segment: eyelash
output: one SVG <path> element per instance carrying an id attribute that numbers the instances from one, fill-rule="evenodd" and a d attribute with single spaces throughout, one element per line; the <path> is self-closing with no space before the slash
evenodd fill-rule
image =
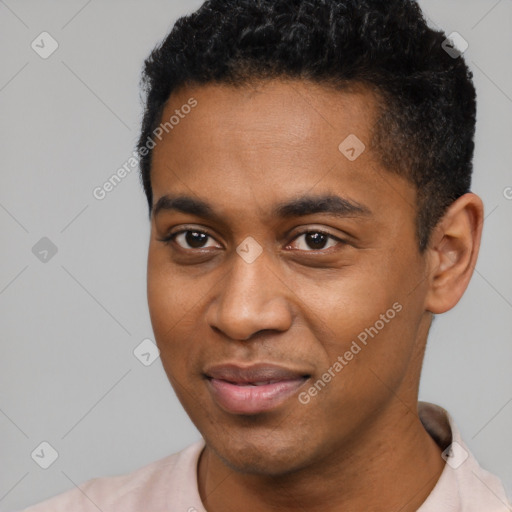
<path id="1" fill-rule="evenodd" d="M 168 245 L 175 240 L 175 238 L 181 234 L 191 232 L 206 235 L 208 238 L 216 240 L 209 233 L 200 229 L 184 229 L 177 232 L 169 234 L 168 236 L 158 240 Z M 307 230 L 297 233 L 292 242 L 304 235 L 313 234 L 320 234 L 325 236 L 330 239 L 334 240 L 340 244 L 345 245 L 348 243 L 343 240 L 337 237 L 326 231 L 319 229 L 314 229 L 312 230 Z M 186 251 L 197 251 L 203 248 L 193 249 L 186 249 L 180 246 L 178 246 L 182 249 Z M 309 251 L 302 250 L 301 252 L 316 252 L 313 248 Z M 324 252 L 328 249 L 319 249 L 317 251 Z"/>

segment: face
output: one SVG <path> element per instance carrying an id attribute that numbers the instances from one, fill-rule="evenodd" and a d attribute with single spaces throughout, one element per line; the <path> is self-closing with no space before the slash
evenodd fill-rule
<path id="1" fill-rule="evenodd" d="M 419 253 L 415 229 L 415 188 L 406 181 L 382 168 L 370 145 L 376 105 L 373 94 L 364 89 L 338 92 L 305 82 L 276 80 L 242 88 L 212 85 L 184 89 L 172 95 L 162 116 L 163 123 L 180 110 L 180 119 L 154 148 L 151 180 L 154 200 L 148 264 L 148 299 L 153 328 L 164 368 L 181 402 L 208 445 L 227 465 L 240 471 L 275 475 L 303 468 L 349 446 L 361 431 L 399 394 L 413 396 L 420 370 L 412 363 L 425 340 L 425 261 Z M 182 107 L 197 102 L 193 110 Z"/>

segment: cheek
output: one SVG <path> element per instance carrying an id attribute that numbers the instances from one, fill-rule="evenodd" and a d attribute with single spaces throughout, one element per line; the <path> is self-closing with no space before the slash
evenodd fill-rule
<path id="1" fill-rule="evenodd" d="M 374 274 L 366 277 L 360 274 L 356 276 L 346 275 L 336 280 L 332 279 L 312 288 L 311 282 L 301 285 L 300 281 L 295 283 L 295 289 L 299 295 L 299 290 L 303 290 L 303 295 L 300 302 L 308 307 L 301 306 L 301 314 L 308 319 L 309 325 L 316 325 L 318 339 L 324 341 L 324 348 L 328 351 L 342 349 L 367 328 L 372 327 L 378 320 L 380 325 L 380 315 L 385 314 L 390 310 L 388 316 L 394 318 L 396 311 L 392 308 L 399 294 L 386 283 L 378 282 Z"/>
<path id="2" fill-rule="evenodd" d="M 187 315 L 201 296 L 200 282 L 194 282 L 183 276 L 171 261 L 168 251 L 152 241 L 149 248 L 147 274 L 147 294 L 149 309 L 152 321 L 156 329 L 160 330 L 169 329 Z"/>
<path id="3" fill-rule="evenodd" d="M 163 251 L 150 248 L 148 259 L 147 284 L 147 296 L 151 321 L 157 344 L 161 353 L 161 358 L 166 371 L 171 371 L 171 362 L 176 361 L 176 369 L 183 367 L 182 356 L 185 352 L 189 353 L 197 344 L 190 338 L 194 333 L 194 317 L 196 326 L 198 325 L 197 316 L 198 299 L 201 297 L 189 283 L 186 285 L 180 281 L 179 277 L 172 269 Z"/>
<path id="4" fill-rule="evenodd" d="M 397 302 L 390 302 L 390 298 L 384 295 L 363 310 L 353 304 L 338 315 L 333 315 L 325 320 L 330 323 L 331 330 L 338 333 L 336 337 L 331 337 L 329 343 L 323 343 L 323 364 L 311 385 L 302 396 L 303 401 L 309 400 L 311 409 L 316 409 L 319 417 L 324 417 L 334 431 L 347 433 L 398 393 L 405 376 L 409 370 L 415 343 L 414 314 L 407 310 L 407 306 Z M 340 412 L 334 421 L 332 416 L 333 407 Z"/>
<path id="5" fill-rule="evenodd" d="M 315 299 L 309 304 L 315 304 L 316 319 L 312 320 L 318 329 L 316 336 L 322 343 L 324 358 L 328 363 L 327 369 L 334 364 L 340 355 L 346 362 L 342 362 L 344 374 L 350 373 L 350 378 L 343 385 L 358 381 L 368 373 L 368 378 L 373 379 L 370 368 L 391 383 L 400 378 L 406 370 L 418 336 L 419 320 L 422 315 L 421 291 L 418 287 L 415 293 L 410 293 L 419 281 L 410 275 L 415 271 L 412 265 L 403 266 L 407 271 L 398 271 L 396 265 L 383 265 L 378 270 L 374 267 L 364 274 L 359 274 L 357 279 L 348 278 L 330 282 L 328 286 L 311 294 L 310 298 Z"/>

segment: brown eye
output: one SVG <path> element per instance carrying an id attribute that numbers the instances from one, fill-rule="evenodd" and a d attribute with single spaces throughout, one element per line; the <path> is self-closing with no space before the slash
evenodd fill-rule
<path id="1" fill-rule="evenodd" d="M 186 242 L 191 248 L 202 248 L 206 243 L 209 237 L 205 234 L 200 232 L 188 231 L 183 234 Z"/>
<path id="2" fill-rule="evenodd" d="M 209 248 L 212 247 L 218 247 L 218 245 L 210 235 L 204 232 L 197 230 L 184 230 L 179 232 L 178 232 L 171 235 L 164 240 L 167 244 L 174 240 L 181 248 L 188 250 Z"/>
<path id="3" fill-rule="evenodd" d="M 323 249 L 328 241 L 328 237 L 322 233 L 309 233 L 305 235 L 305 242 L 310 248 L 315 249 Z"/>
<path id="4" fill-rule="evenodd" d="M 327 233 L 319 231 L 309 231 L 299 235 L 299 236 L 295 238 L 294 243 L 296 245 L 296 249 L 307 251 L 314 250 L 321 250 L 330 248 L 335 246 L 343 241 Z"/>

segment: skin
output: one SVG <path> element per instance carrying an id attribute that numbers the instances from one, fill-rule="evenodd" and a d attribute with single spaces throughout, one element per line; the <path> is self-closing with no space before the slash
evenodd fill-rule
<path id="1" fill-rule="evenodd" d="M 153 327 L 163 366 L 185 410 L 207 442 L 198 466 L 199 493 L 208 512 L 248 511 L 415 511 L 431 492 L 445 465 L 440 450 L 418 420 L 417 400 L 421 366 L 432 313 L 441 313 L 454 307 L 466 289 L 477 259 L 483 215 L 482 201 L 475 194 L 467 194 L 453 203 L 432 235 L 429 248 L 420 255 L 415 229 L 416 189 L 404 179 L 383 169 L 371 147 L 372 127 L 375 123 L 376 99 L 368 89 L 354 87 L 349 91 L 335 91 L 304 81 L 274 80 L 239 88 L 222 85 L 190 86 L 172 94 L 161 119 L 167 119 L 193 96 L 199 105 L 159 142 L 153 153 L 152 182 L 154 205 L 165 195 L 185 195 L 208 202 L 219 218 L 165 209 L 152 216 L 148 266 L 148 300 Z M 366 328 L 370 327 L 397 302 L 403 309 L 305 406 L 294 396 L 274 410 L 254 415 L 229 414 L 213 400 L 203 374 L 208 364 L 272 362 L 312 375 L 297 393 L 308 390 Z M 303 195 L 334 194 L 366 207 L 370 214 L 339 216 L 324 212 L 282 219 L 271 214 L 275 205 Z M 352 163 L 338 149 L 339 144 L 352 133 L 366 144 L 366 150 Z M 262 247 L 262 254 L 250 265 L 235 250 L 250 235 Z M 164 243 L 165 236 L 186 229 L 207 231 L 202 247 L 188 245 L 184 234 Z M 325 248 L 311 247 L 304 231 L 328 231 Z"/>

